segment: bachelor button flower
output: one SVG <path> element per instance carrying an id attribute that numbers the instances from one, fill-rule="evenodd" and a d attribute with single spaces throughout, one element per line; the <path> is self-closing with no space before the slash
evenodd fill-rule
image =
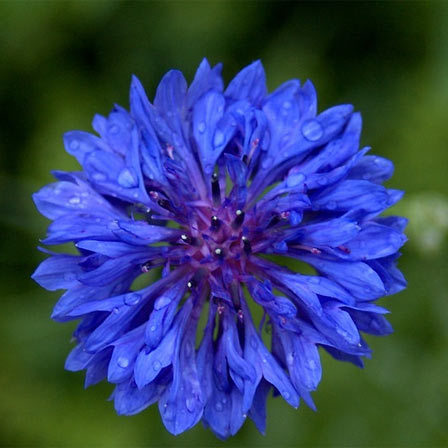
<path id="1" fill-rule="evenodd" d="M 94 116 L 93 127 L 98 136 L 75 130 L 64 135 L 65 148 L 83 166 L 80 172 L 54 172 L 57 181 L 33 195 L 40 213 L 53 220 L 43 244 L 54 245 L 73 242 L 78 254 L 52 254 L 38 268 L 32 278 L 49 290 L 65 289 L 51 316 L 58 321 L 82 319 L 74 334 L 77 344 L 66 361 L 67 370 L 86 370 L 86 387 L 105 379 L 116 386 L 112 396 L 118 414 L 134 414 L 157 402 L 166 429 L 177 435 L 201 421 L 222 439 L 237 432 L 248 415 L 264 433 L 266 399 L 271 390 L 296 408 L 301 398 L 314 409 L 310 392 L 315 390 L 321 378 L 319 347 L 338 359 L 362 366 L 362 358 L 371 353 L 360 332 L 383 336 L 392 330 L 384 315 L 387 311 L 373 303 L 377 298 L 403 290 L 406 281 L 394 264 L 404 240 L 405 218 L 378 215 L 399 200 L 403 192 L 384 188 L 381 183 L 391 177 L 394 165 L 384 158 L 367 155 L 369 148 L 359 149 L 362 117 L 349 105 L 339 105 L 317 114 L 316 92 L 311 82 L 288 81 L 268 95 L 262 63 L 256 62 L 242 70 L 224 90 L 220 64 L 212 68 L 203 60 L 189 88 L 180 71 L 170 71 L 163 78 L 151 104 L 137 78 L 133 77 L 130 93 L 130 112 L 116 105 L 108 117 Z M 297 273 L 280 262 L 286 257 L 300 261 Z M 137 277 L 157 279 L 144 288 L 135 286 Z M 312 276 L 303 273 L 304 262 L 314 269 Z"/>

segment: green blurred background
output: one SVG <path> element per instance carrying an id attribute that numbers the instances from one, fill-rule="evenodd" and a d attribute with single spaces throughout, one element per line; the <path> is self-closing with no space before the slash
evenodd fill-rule
<path id="1" fill-rule="evenodd" d="M 262 58 L 271 90 L 288 78 L 312 79 L 319 93 L 320 109 L 342 102 L 351 102 L 364 116 L 363 144 L 372 145 L 374 153 L 394 160 L 397 172 L 388 185 L 406 190 L 406 197 L 395 211 L 410 217 L 409 242 L 399 263 L 410 283 L 407 291 L 381 301 L 390 311 L 395 333 L 386 339 L 368 337 L 375 354 L 363 370 L 333 360 L 323 353 L 323 381 L 314 396 L 319 412 L 314 413 L 302 405 L 297 412 L 279 399 L 269 398 L 267 436 L 259 435 L 250 421 L 226 446 L 448 446 L 448 259 L 446 255 L 448 222 L 448 3 L 384 2 L 377 3 L 199 2 L 0 2 L 0 261 L 1 297 L 0 330 L 0 446 L 220 446 L 224 445 L 200 425 L 178 438 L 166 433 L 155 406 L 135 417 L 117 417 L 107 398 L 112 389 L 107 383 L 83 391 L 83 374 L 63 371 L 74 324 L 60 325 L 48 319 L 58 294 L 43 291 L 28 278 L 43 256 L 35 248 L 48 222 L 37 214 L 29 195 L 51 180 L 50 169 L 77 169 L 76 162 L 64 152 L 61 136 L 68 129 L 88 130 L 94 113 L 106 114 L 115 102 L 127 107 L 131 73 L 138 75 L 152 98 L 159 78 L 170 68 L 180 68 L 189 80 L 204 55 L 213 63 L 223 61 L 226 81 L 252 60 Z"/>

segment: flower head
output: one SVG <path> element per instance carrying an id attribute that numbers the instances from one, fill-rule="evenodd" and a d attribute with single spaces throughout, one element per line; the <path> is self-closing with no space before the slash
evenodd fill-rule
<path id="1" fill-rule="evenodd" d="M 374 304 L 375 299 L 403 290 L 406 282 L 394 263 L 404 242 L 405 218 L 378 215 L 399 200 L 403 193 L 380 185 L 394 172 L 391 161 L 367 154 L 369 148 L 359 149 L 362 117 L 349 105 L 339 105 L 317 114 L 316 92 L 311 82 L 288 81 L 268 95 L 262 65 L 258 61 L 243 69 L 224 90 L 219 65 L 212 68 L 203 60 L 189 88 L 181 72 L 172 70 L 161 80 L 152 105 L 137 78 L 132 78 L 129 112 L 116 105 L 108 117 L 94 116 L 93 127 L 98 136 L 77 130 L 64 134 L 65 149 L 82 165 L 82 172 L 54 172 L 57 182 L 47 186 L 33 196 L 40 213 L 53 220 L 43 244 L 75 243 L 77 254 L 53 254 L 40 265 L 32 277 L 48 290 L 66 289 L 51 315 L 56 321 L 83 319 L 73 335 L 78 343 L 65 362 L 67 370 L 86 370 L 86 387 L 106 378 L 116 386 L 112 396 L 118 414 L 135 414 L 157 401 L 165 427 L 174 434 L 182 433 L 200 420 L 222 439 L 236 433 L 248 415 L 264 433 L 266 400 L 271 389 L 296 408 L 301 398 L 314 409 L 310 392 L 316 389 L 321 377 L 319 346 L 336 358 L 362 366 L 362 358 L 371 354 L 360 332 L 384 336 L 392 331 L 384 316 L 387 310 Z M 137 287 L 135 280 L 154 278 L 153 271 L 160 277 L 145 287 Z M 280 264 L 286 257 L 294 260 L 297 272 Z"/>

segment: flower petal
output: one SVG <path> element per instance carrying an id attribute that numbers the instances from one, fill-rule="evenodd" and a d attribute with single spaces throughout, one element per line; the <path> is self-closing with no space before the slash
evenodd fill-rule
<path id="1" fill-rule="evenodd" d="M 60 289 L 69 289 L 79 284 L 77 278 L 82 272 L 81 268 L 79 264 L 82 258 L 78 256 L 68 255 L 56 255 L 46 259 L 41 263 L 33 274 L 32 277 L 37 283 L 46 289 L 52 291 Z"/>
<path id="2" fill-rule="evenodd" d="M 193 134 L 198 147 L 200 159 L 205 175 L 210 177 L 213 171 L 216 162 L 223 148 L 219 151 L 216 146 L 220 146 L 221 142 L 215 145 L 215 133 L 218 122 L 223 117 L 225 104 L 224 96 L 220 93 L 215 91 L 210 91 L 199 99 L 194 108 L 193 113 Z"/>
<path id="3" fill-rule="evenodd" d="M 254 105 L 258 105 L 265 96 L 267 92 L 265 74 L 261 61 L 256 61 L 251 64 L 240 71 L 232 80 L 225 91 L 225 96 L 232 100 L 247 100 Z"/>

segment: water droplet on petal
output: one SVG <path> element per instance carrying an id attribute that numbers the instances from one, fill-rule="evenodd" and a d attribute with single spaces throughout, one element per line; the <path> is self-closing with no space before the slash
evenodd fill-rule
<path id="1" fill-rule="evenodd" d="M 254 336 L 253 335 L 250 339 L 250 344 L 251 346 L 255 351 L 258 347 L 258 341 L 256 337 Z"/>
<path id="2" fill-rule="evenodd" d="M 290 101 L 285 101 L 283 104 L 283 108 L 286 109 L 291 109 L 292 105 Z"/>
<path id="3" fill-rule="evenodd" d="M 113 309 L 113 313 L 116 314 L 118 314 L 120 310 L 119 309 L 118 307 L 114 307 Z"/>
<path id="4" fill-rule="evenodd" d="M 165 404 L 164 409 L 165 407 L 164 414 L 164 418 L 167 420 L 172 420 L 174 417 L 174 412 L 172 408 L 172 406 L 169 406 Z"/>
<path id="5" fill-rule="evenodd" d="M 314 360 L 309 360 L 308 363 L 308 367 L 312 370 L 314 370 L 316 368 L 316 364 Z"/>
<path id="6" fill-rule="evenodd" d="M 141 299 L 141 295 L 137 293 L 129 293 L 131 294 L 127 294 L 124 298 L 124 303 L 129 306 L 133 306 L 139 303 L 140 299 Z"/>
<path id="7" fill-rule="evenodd" d="M 287 146 L 290 141 L 290 137 L 291 138 L 290 134 L 287 134 L 283 136 L 280 142 L 280 145 L 283 146 Z"/>
<path id="8" fill-rule="evenodd" d="M 288 391 L 283 391 L 282 396 L 287 400 L 289 399 L 291 395 L 290 394 Z"/>
<path id="9" fill-rule="evenodd" d="M 115 219 L 113 220 L 108 224 L 108 228 L 113 231 L 116 230 L 120 229 L 119 228 L 118 220 Z"/>
<path id="10" fill-rule="evenodd" d="M 324 131 L 324 130 L 321 124 L 315 119 L 311 119 L 304 122 L 301 129 L 302 135 L 309 141 L 313 141 L 311 142 L 317 141 L 322 138 Z"/>
<path id="11" fill-rule="evenodd" d="M 323 177 L 322 177 L 318 179 L 317 178 L 317 183 L 322 186 L 326 185 L 327 183 L 327 179 Z"/>
<path id="12" fill-rule="evenodd" d="M 215 147 L 218 147 L 222 145 L 224 141 L 224 135 L 222 131 L 218 129 L 219 130 L 216 130 L 213 143 Z"/>
<path id="13" fill-rule="evenodd" d="M 161 368 L 161 363 L 158 361 L 154 361 L 153 366 L 154 371 L 159 371 Z"/>
<path id="14" fill-rule="evenodd" d="M 76 279 L 76 275 L 72 272 L 67 272 L 65 273 L 64 274 L 64 280 L 70 282 L 70 281 L 74 281 Z"/>
<path id="15" fill-rule="evenodd" d="M 122 187 L 127 188 L 132 188 L 137 186 L 138 184 L 138 180 L 132 169 L 128 168 L 124 168 L 120 173 L 118 177 L 118 182 Z"/>
<path id="16" fill-rule="evenodd" d="M 158 310 L 165 307 L 171 303 L 172 299 L 171 297 L 165 295 L 161 295 L 156 301 L 154 305 L 154 309 Z"/>
<path id="17" fill-rule="evenodd" d="M 76 150 L 78 149 L 80 145 L 78 140 L 72 140 L 69 145 L 70 149 L 72 150 Z"/>
<path id="18" fill-rule="evenodd" d="M 219 412 L 221 412 L 223 410 L 223 406 L 221 402 L 219 402 L 219 401 L 215 403 L 215 410 Z"/>
<path id="19" fill-rule="evenodd" d="M 194 397 L 188 397 L 185 402 L 187 409 L 189 412 L 193 412 L 195 409 L 195 405 L 196 401 Z"/>
<path id="20" fill-rule="evenodd" d="M 273 165 L 273 158 L 270 154 L 262 159 L 262 168 L 264 169 L 271 168 Z"/>
<path id="21" fill-rule="evenodd" d="M 200 133 L 204 133 L 206 127 L 205 122 L 200 122 L 198 125 L 198 130 Z"/>
<path id="22" fill-rule="evenodd" d="M 333 210 L 337 208 L 337 203 L 334 201 L 330 201 L 327 203 L 327 207 L 329 210 Z"/>
<path id="23" fill-rule="evenodd" d="M 71 198 L 70 198 L 68 202 L 69 202 L 69 204 L 75 205 L 80 203 L 81 201 L 81 199 L 79 197 L 75 196 Z"/>
<path id="24" fill-rule="evenodd" d="M 154 325 L 153 324 L 150 328 L 150 331 L 153 332 L 156 330 L 156 326 Z"/>
<path id="25" fill-rule="evenodd" d="M 109 130 L 110 134 L 114 135 L 119 133 L 120 128 L 116 124 L 112 124 L 114 125 L 109 126 Z"/>
<path id="26" fill-rule="evenodd" d="M 95 181 L 100 182 L 105 181 L 107 178 L 108 177 L 104 174 L 100 172 L 95 172 L 92 176 L 92 177 Z"/>
<path id="27" fill-rule="evenodd" d="M 119 357 L 117 361 L 118 366 L 122 368 L 124 368 L 128 367 L 129 364 L 129 360 L 127 358 L 123 357 Z"/>
<path id="28" fill-rule="evenodd" d="M 305 176 L 301 173 L 296 173 L 298 174 L 294 174 L 287 177 L 286 182 L 287 186 L 289 187 L 293 187 L 301 183 L 305 178 Z"/>

